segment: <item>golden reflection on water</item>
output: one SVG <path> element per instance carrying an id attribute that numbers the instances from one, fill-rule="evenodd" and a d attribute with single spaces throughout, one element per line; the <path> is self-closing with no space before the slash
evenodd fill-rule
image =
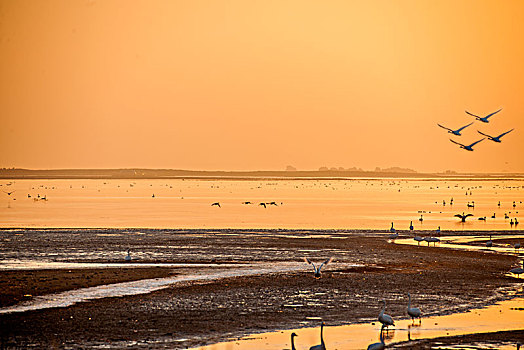
<path id="1" fill-rule="evenodd" d="M 503 331 L 524 328 L 524 298 L 515 298 L 481 309 L 475 309 L 468 312 L 442 316 L 434 316 L 422 319 L 420 326 L 416 320 L 414 324 L 411 320 L 395 320 L 395 329 L 389 331 L 385 341 L 386 345 L 393 342 L 400 342 L 419 339 L 462 335 L 476 333 Z M 298 349 L 307 348 L 320 343 L 319 332 L 319 327 L 272 332 L 249 336 L 236 341 L 195 348 L 201 350 L 286 349 L 290 349 L 290 335 L 293 331 L 298 334 L 295 345 Z M 379 341 L 380 327 L 378 322 L 374 325 L 368 324 L 361 324 L 331 327 L 324 327 L 324 340 L 328 349 L 365 349 L 368 345 Z"/>
<path id="2" fill-rule="evenodd" d="M 507 213 L 510 218 L 519 217 L 519 209 L 523 206 L 524 180 L 465 181 L 381 179 L 295 180 L 222 180 L 143 179 L 139 180 L 1 180 L 0 188 L 15 192 L 10 196 L 0 192 L 0 227 L 121 227 L 176 228 L 330 228 L 353 229 L 364 228 L 389 230 L 392 221 L 397 229 L 407 230 L 411 220 L 416 230 L 432 230 L 440 226 L 444 230 L 464 230 L 515 229 L 503 215 Z M 462 223 L 452 215 L 469 211 L 475 216 Z M 468 208 L 466 203 L 475 201 L 475 208 Z M 263 207 L 258 203 L 277 203 Z M 487 221 L 476 220 L 486 215 Z M 221 207 L 210 205 L 220 201 Z M 243 205 L 244 200 L 254 204 Z M 453 207 L 449 204 L 453 197 Z M 419 222 L 421 214 L 424 220 Z"/>
<path id="3" fill-rule="evenodd" d="M 524 243 L 524 235 L 521 230 L 518 234 L 493 234 L 491 237 L 493 242 L 491 247 L 486 247 L 485 243 L 490 239 L 489 233 L 482 235 L 460 236 L 439 236 L 441 242 L 436 245 L 447 248 L 464 250 L 489 252 L 494 253 L 517 254 L 524 253 L 524 249 L 515 249 L 513 244 L 521 242 Z M 412 238 L 395 239 L 395 244 L 420 245 L 427 245 L 427 242 L 423 241 L 419 243 Z M 506 241 L 502 243 L 497 242 L 500 240 Z"/>

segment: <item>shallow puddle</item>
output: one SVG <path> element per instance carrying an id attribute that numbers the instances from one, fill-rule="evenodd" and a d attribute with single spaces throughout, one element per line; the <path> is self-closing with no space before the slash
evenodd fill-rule
<path id="1" fill-rule="evenodd" d="M 256 264 L 249 265 L 231 264 L 218 264 L 215 269 L 204 269 L 182 273 L 176 276 L 164 278 L 149 279 L 84 288 L 49 295 L 37 296 L 30 300 L 10 307 L 0 308 L 0 314 L 18 312 L 23 312 L 48 308 L 67 307 L 79 302 L 83 302 L 96 299 L 111 297 L 118 297 L 150 293 L 177 283 L 200 281 L 209 281 L 234 277 L 249 276 L 279 272 L 289 272 L 310 270 L 309 266 L 303 263 L 291 262 L 290 263 Z M 106 267 L 115 267 L 115 264 L 68 263 L 56 263 L 58 267 L 66 265 L 71 268 L 92 267 L 99 265 Z M 170 264 L 174 267 L 197 267 L 197 265 L 211 267 L 211 264 Z M 153 267 L 169 265 L 167 264 L 149 264 Z M 345 267 L 358 266 L 353 264 L 344 264 Z M 139 268 L 147 264 L 136 264 Z M 128 268 L 128 264 L 121 264 Z M 227 267 L 227 269 L 217 269 Z M 55 263 L 47 263 L 52 265 Z"/>
<path id="2" fill-rule="evenodd" d="M 388 344 L 413 340 L 446 336 L 453 336 L 477 333 L 503 331 L 522 328 L 524 324 L 524 298 L 515 298 L 480 309 L 474 309 L 468 312 L 441 316 L 422 318 L 421 322 L 408 320 L 396 320 L 394 329 L 389 330 L 386 334 L 385 343 Z M 320 343 L 320 327 L 316 327 L 264 333 L 247 336 L 238 340 L 194 348 L 201 350 L 290 349 L 290 335 L 294 331 L 298 336 L 295 340 L 295 346 L 299 349 L 307 348 Z M 324 339 L 327 349 L 365 349 L 368 345 L 379 341 L 380 325 L 377 321 L 374 325 L 370 323 L 330 327 L 324 327 Z M 500 344 L 497 348 L 502 349 L 514 348 L 514 346 Z M 317 324 L 321 321 L 313 321 Z"/>
<path id="3" fill-rule="evenodd" d="M 213 267 L 241 267 L 252 266 L 249 264 L 224 264 L 208 263 L 204 264 L 200 263 L 131 263 L 94 263 L 88 262 L 84 263 L 68 262 L 58 262 L 34 260 L 4 260 L 0 262 L 0 270 L 25 270 L 70 269 L 93 269 L 116 268 L 142 268 L 161 267 L 168 268 Z"/>
<path id="4" fill-rule="evenodd" d="M 512 243 L 518 243 L 521 239 L 524 244 L 524 235 L 492 235 L 491 238 L 493 242 L 492 247 L 486 247 L 485 243 L 490 240 L 489 234 L 484 235 L 466 236 L 439 236 L 440 242 L 435 245 L 447 248 L 474 251 L 494 252 L 508 254 L 517 254 L 524 253 L 524 249 L 515 249 L 513 244 L 503 243 L 497 243 L 497 240 L 516 240 Z M 395 240 L 395 244 L 401 244 L 426 246 L 429 244 L 425 241 L 419 242 L 416 241 L 412 238 L 404 238 Z M 479 245 L 469 244 L 467 243 L 478 242 L 484 243 Z M 433 242 L 429 246 L 434 247 Z"/>

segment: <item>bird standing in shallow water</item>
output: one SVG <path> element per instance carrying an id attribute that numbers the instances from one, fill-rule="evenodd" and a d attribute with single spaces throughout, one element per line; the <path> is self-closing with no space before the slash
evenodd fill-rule
<path id="1" fill-rule="evenodd" d="M 124 261 L 131 261 L 130 251 L 128 248 L 127 254 L 124 259 L 126 260 Z"/>
<path id="2" fill-rule="evenodd" d="M 421 321 L 421 312 L 419 308 L 411 308 L 411 297 L 409 293 L 408 294 L 409 301 L 408 303 L 407 312 L 410 317 L 411 317 L 413 322 L 414 322 L 414 318 L 419 318 L 420 323 Z"/>
<path id="3" fill-rule="evenodd" d="M 386 306 L 386 302 L 387 301 L 383 300 L 383 307 L 378 317 L 379 322 L 382 324 L 382 328 L 386 327 L 386 328 L 390 326 L 394 326 L 394 322 L 391 316 L 384 313 L 385 311 Z"/>
<path id="4" fill-rule="evenodd" d="M 297 334 L 293 332 L 291 335 L 291 350 L 296 350 L 296 348 L 294 344 L 294 337 L 295 337 L 299 336 Z"/>
<path id="5" fill-rule="evenodd" d="M 383 330 L 381 328 L 380 335 L 380 342 L 371 344 L 367 347 L 367 350 L 381 350 L 385 349 L 385 346 L 383 334 Z"/>
<path id="6" fill-rule="evenodd" d="M 517 277 L 519 277 L 519 275 L 524 273 L 524 261 L 523 259 L 522 266 L 523 267 L 519 267 L 511 269 L 509 272 L 516 274 L 517 274 Z"/>
<path id="7" fill-rule="evenodd" d="M 323 327 L 325 324 L 323 321 L 321 324 L 320 336 L 321 340 L 321 344 L 310 347 L 310 349 L 308 350 L 326 350 L 325 344 L 323 338 Z"/>
<path id="8" fill-rule="evenodd" d="M 492 241 L 491 234 L 490 235 L 489 239 L 486 243 L 486 247 L 492 247 L 493 243 Z"/>

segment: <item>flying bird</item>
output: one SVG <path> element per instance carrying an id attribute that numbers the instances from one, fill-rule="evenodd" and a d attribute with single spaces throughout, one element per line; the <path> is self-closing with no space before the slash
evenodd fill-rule
<path id="1" fill-rule="evenodd" d="M 264 206 L 262 207 L 266 208 L 266 203 L 262 202 L 261 203 L 260 201 L 259 206 Z"/>
<path id="2" fill-rule="evenodd" d="M 462 148 L 468 151 L 473 151 L 473 149 L 472 147 L 478 143 L 484 140 L 486 138 L 483 138 L 469 145 L 464 145 L 451 139 L 449 140 L 452 142 L 459 145 Z"/>
<path id="3" fill-rule="evenodd" d="M 438 126 L 449 131 L 447 132 L 457 136 L 461 136 L 460 130 L 461 131 L 467 127 L 473 124 L 474 122 L 471 123 L 466 125 L 456 130 L 453 130 L 437 123 Z"/>
<path id="4" fill-rule="evenodd" d="M 216 203 L 212 203 L 211 206 L 219 206 L 217 207 L 221 208 L 221 206 L 219 202 L 214 202 Z"/>
<path id="5" fill-rule="evenodd" d="M 480 134 L 484 136 L 488 137 L 489 140 L 499 143 L 501 143 L 501 142 L 500 138 L 505 135 L 509 133 L 515 129 L 512 129 L 499 135 L 495 137 L 485 134 L 477 130 L 479 134 Z"/>
<path id="6" fill-rule="evenodd" d="M 485 123 L 489 123 L 488 117 L 489 118 L 495 114 L 501 111 L 502 109 L 497 110 L 497 111 L 487 115 L 488 116 L 482 117 L 481 117 L 477 115 L 471 113 L 467 111 L 464 111 L 468 114 L 475 117 L 476 119 L 477 120 L 478 120 Z"/>
<path id="7" fill-rule="evenodd" d="M 5 193 L 9 196 L 13 193 L 16 191 L 9 191 L 11 192 L 2 191 Z"/>
<path id="8" fill-rule="evenodd" d="M 314 275 L 317 279 L 321 277 L 321 268 L 325 265 L 329 264 L 333 259 L 331 256 L 330 258 L 326 259 L 320 266 L 316 267 L 316 266 L 312 261 L 307 258 L 304 258 L 305 262 L 312 265 L 314 269 Z"/>
<path id="9" fill-rule="evenodd" d="M 464 212 L 461 214 L 457 214 L 453 216 L 457 217 L 461 219 L 461 222 L 465 222 L 467 217 L 472 216 L 474 215 L 470 213 L 466 214 L 464 214 Z"/>
<path id="10" fill-rule="evenodd" d="M 252 204 L 252 202 L 248 201 L 244 201 L 246 202 L 242 202 L 242 204 L 247 205 Z"/>

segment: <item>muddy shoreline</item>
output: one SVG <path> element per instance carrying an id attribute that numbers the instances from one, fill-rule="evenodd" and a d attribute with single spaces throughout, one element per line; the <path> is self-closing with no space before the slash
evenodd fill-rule
<path id="1" fill-rule="evenodd" d="M 275 273 L 176 285 L 149 294 L 96 300 L 67 307 L 0 315 L 1 342 L 4 346 L 30 348 L 80 348 L 104 345 L 114 348 L 186 348 L 228 340 L 248 334 L 275 330 L 317 326 L 320 317 L 329 325 L 374 322 L 379 311 L 379 300 L 388 300 L 388 313 L 397 318 L 404 318 L 408 291 L 426 315 L 439 315 L 481 306 L 511 297 L 523 282 L 505 274 L 517 261 L 517 256 L 446 249 L 437 247 L 398 245 L 388 242 L 384 235 L 363 231 L 349 233 L 329 230 L 301 231 L 251 230 L 247 232 L 231 230 L 197 230 L 186 233 L 148 229 L 145 235 L 133 230 L 99 230 L 107 235 L 93 234 L 92 230 L 75 232 L 64 230 L 31 230 L 17 237 L 18 252 L 13 253 L 11 232 L 0 231 L 2 260 L 18 257 L 30 259 L 51 251 L 54 261 L 77 261 L 67 254 L 68 249 L 95 252 L 82 259 L 89 261 L 114 261 L 122 258 L 123 240 L 131 247 L 135 262 L 192 262 L 196 261 L 275 264 Z M 47 293 L 85 284 L 83 276 L 89 271 L 91 285 L 177 273 L 177 269 L 122 268 L 117 269 L 38 271 L 0 271 L 0 290 L 2 294 L 10 288 L 27 295 L 22 283 L 12 286 L 13 277 L 25 281 L 38 275 L 33 284 Z M 305 255 L 316 261 L 333 256 L 335 261 L 328 266 L 321 279 L 314 279 L 312 271 L 278 272 L 278 263 L 301 260 Z M 68 244 L 62 247 L 62 253 L 57 252 L 55 246 L 66 239 Z"/>

